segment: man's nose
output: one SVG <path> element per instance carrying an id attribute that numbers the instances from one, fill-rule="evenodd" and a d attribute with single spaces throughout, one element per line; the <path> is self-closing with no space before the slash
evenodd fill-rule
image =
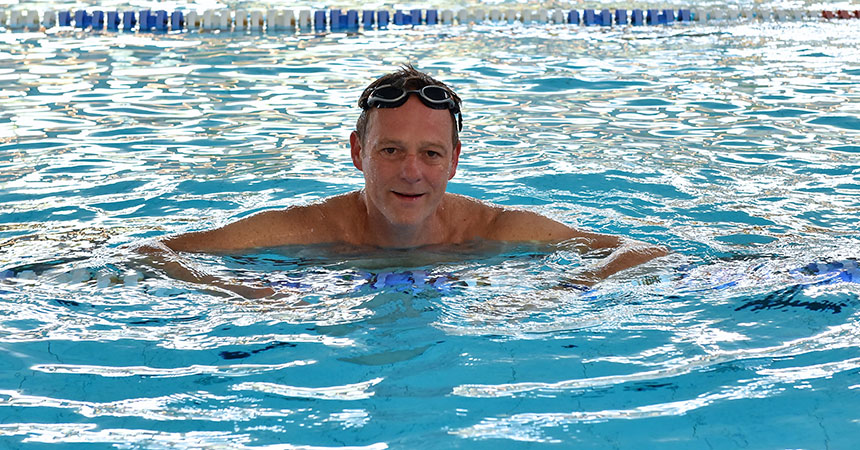
<path id="1" fill-rule="evenodd" d="M 421 176 L 421 162 L 419 156 L 416 154 L 407 154 L 402 161 L 401 172 L 401 177 L 406 181 L 414 183 L 420 180 Z"/>

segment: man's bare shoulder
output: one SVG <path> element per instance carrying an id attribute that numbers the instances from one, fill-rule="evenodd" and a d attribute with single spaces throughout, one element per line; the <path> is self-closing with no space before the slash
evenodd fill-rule
<path id="1" fill-rule="evenodd" d="M 255 228 L 265 228 L 273 231 L 276 235 L 272 237 L 272 243 L 263 246 L 341 242 L 351 234 L 350 230 L 360 219 L 362 210 L 359 198 L 359 191 L 333 196 L 308 204 L 291 206 L 283 209 L 266 211 L 251 217 L 247 225 L 251 225 Z"/>
<path id="2" fill-rule="evenodd" d="M 510 241 L 532 241 L 549 242 L 576 241 L 587 249 L 614 248 L 620 245 L 621 241 L 617 236 L 587 231 L 575 228 L 546 216 L 531 211 L 512 209 L 507 209 L 497 217 L 493 230 L 495 239 Z"/>
<path id="3" fill-rule="evenodd" d="M 482 201 L 475 198 L 463 195 L 450 193 L 446 193 L 442 208 L 450 209 L 464 215 L 470 215 L 479 214 L 483 215 L 494 216 L 503 210 L 503 207 Z"/>
<path id="4" fill-rule="evenodd" d="M 308 236 L 305 243 L 323 243 L 346 242 L 353 243 L 358 239 L 359 231 L 366 221 L 366 209 L 361 196 L 361 191 L 355 191 L 334 196 L 303 206 L 285 209 L 284 214 L 288 216 L 294 214 L 302 216 L 302 221 L 314 237 Z"/>
<path id="5" fill-rule="evenodd" d="M 229 251 L 300 244 L 310 244 L 335 242 L 343 239 L 347 223 L 355 218 L 357 192 L 353 192 L 328 198 L 320 201 L 304 205 L 291 206 L 287 208 L 263 211 L 212 230 L 188 233 L 165 239 L 164 243 L 173 250 L 198 252 L 219 251 Z"/>
<path id="6" fill-rule="evenodd" d="M 323 221 L 329 223 L 339 222 L 340 217 L 353 214 L 359 203 L 358 197 L 360 190 L 348 193 L 329 197 L 310 203 L 300 205 L 296 205 L 281 209 L 265 211 L 252 217 L 259 216 L 258 220 L 298 220 L 316 225 L 316 221 Z"/>
<path id="7" fill-rule="evenodd" d="M 536 241 L 541 242 L 559 242 L 574 239 L 582 240 L 584 245 L 589 248 L 605 248 L 619 246 L 619 239 L 615 236 L 579 230 L 543 215 L 530 211 L 505 207 L 488 203 L 469 197 L 450 194 L 449 203 L 456 212 L 455 216 L 467 228 L 474 237 L 489 240 L 516 242 Z"/>
<path id="8" fill-rule="evenodd" d="M 445 197 L 440 209 L 449 230 L 449 241 L 454 242 L 478 239 L 487 239 L 486 231 L 497 217 L 503 210 L 501 207 L 484 202 L 474 198 L 456 194 L 446 193 Z"/>

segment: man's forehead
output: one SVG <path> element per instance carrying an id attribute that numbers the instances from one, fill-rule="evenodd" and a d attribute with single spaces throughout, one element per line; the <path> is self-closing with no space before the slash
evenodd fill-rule
<path id="1" fill-rule="evenodd" d="M 405 133 L 412 134 L 419 131 L 422 135 L 438 135 L 440 141 L 448 145 L 452 144 L 451 140 L 454 130 L 455 124 L 449 111 L 429 108 L 416 98 L 412 97 L 404 104 L 395 108 L 373 108 L 368 111 L 368 133 L 374 133 L 378 135 L 378 139 L 386 138 L 393 139 Z"/>

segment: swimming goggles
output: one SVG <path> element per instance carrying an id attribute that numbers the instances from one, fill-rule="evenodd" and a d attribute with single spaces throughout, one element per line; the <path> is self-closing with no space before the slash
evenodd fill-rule
<path id="1" fill-rule="evenodd" d="M 366 109 L 374 107 L 381 108 L 395 108 L 404 104 L 407 100 L 409 95 L 413 93 L 417 94 L 420 100 L 428 107 L 434 109 L 447 109 L 451 112 L 458 124 L 458 130 L 462 132 L 462 117 L 459 106 L 450 92 L 446 89 L 437 85 L 429 85 L 417 90 L 407 90 L 388 84 L 374 88 L 368 97 L 363 103 L 362 108 Z"/>

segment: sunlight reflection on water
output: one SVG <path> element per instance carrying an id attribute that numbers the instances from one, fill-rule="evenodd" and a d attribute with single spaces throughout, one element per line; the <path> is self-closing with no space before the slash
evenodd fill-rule
<path id="1" fill-rule="evenodd" d="M 770 447 L 848 446 L 856 428 L 858 321 L 858 229 L 860 52 L 854 26 L 848 23 L 793 23 L 603 30 L 556 27 L 485 26 L 324 35 L 6 33 L 0 43 L 0 171 L 0 447 L 46 442 L 175 448 L 261 448 L 288 444 L 356 448 L 487 447 L 558 443 L 588 447 L 727 447 L 746 439 Z M 363 181 L 348 157 L 347 140 L 357 115 L 356 99 L 369 80 L 405 60 L 441 77 L 464 97 L 464 153 L 450 190 L 510 206 L 533 209 L 568 223 L 669 245 L 677 253 L 665 261 L 622 274 L 589 290 L 572 288 L 568 276 L 595 260 L 566 248 L 496 247 L 360 254 L 354 249 L 278 249 L 250 255 L 195 255 L 194 263 L 221 276 L 278 288 L 281 297 L 254 301 L 170 279 L 129 253 L 122 245 L 179 231 L 203 229 L 264 209 L 294 205 L 359 188 Z"/>

